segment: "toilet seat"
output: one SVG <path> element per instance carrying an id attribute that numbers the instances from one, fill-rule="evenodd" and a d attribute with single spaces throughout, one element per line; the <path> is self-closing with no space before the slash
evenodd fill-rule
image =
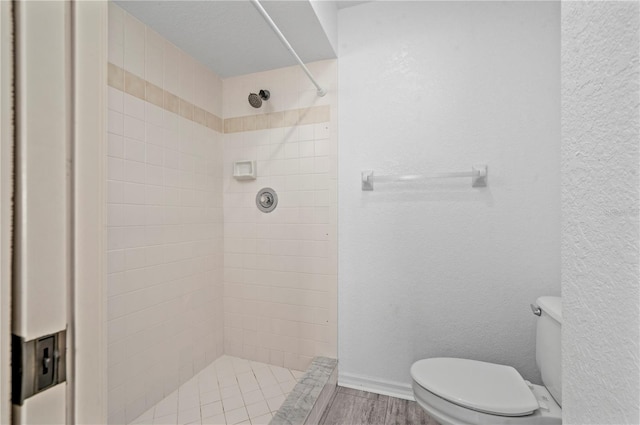
<path id="1" fill-rule="evenodd" d="M 513 367 L 466 359 L 452 358 L 430 358 L 415 362 L 411 368 L 411 375 L 414 381 L 423 388 L 445 400 L 463 407 L 487 414 L 513 417 L 530 415 L 539 408 L 538 401 L 527 384 L 518 372 Z"/>

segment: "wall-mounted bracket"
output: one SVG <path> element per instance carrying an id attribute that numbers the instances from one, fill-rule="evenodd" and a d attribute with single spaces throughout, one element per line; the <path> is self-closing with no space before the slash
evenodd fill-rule
<path id="1" fill-rule="evenodd" d="M 364 191 L 373 191 L 373 171 L 371 170 L 365 170 L 367 171 L 362 171 L 361 175 L 362 181 L 362 185 L 361 190 Z"/>
<path id="2" fill-rule="evenodd" d="M 472 167 L 472 187 L 487 187 L 488 169 L 487 165 L 478 165 Z"/>

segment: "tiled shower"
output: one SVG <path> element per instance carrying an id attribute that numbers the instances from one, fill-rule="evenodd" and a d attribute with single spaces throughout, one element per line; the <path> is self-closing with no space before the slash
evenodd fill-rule
<path id="1" fill-rule="evenodd" d="M 224 150 L 224 301 L 225 353 L 298 370 L 305 370 L 314 356 L 320 355 L 332 357 L 336 355 L 337 218 L 336 179 L 337 147 L 332 115 L 335 110 L 335 95 L 329 94 L 319 102 L 313 87 L 296 67 L 226 79 L 224 83 L 224 109 L 225 121 Z M 268 87 L 273 94 L 265 107 L 275 112 L 249 115 L 252 109 L 246 100 L 247 92 Z M 258 180 L 247 182 L 235 180 L 231 174 L 234 161 L 257 159 Z M 262 186 L 276 189 L 279 200 L 277 209 L 267 215 L 256 208 L 255 195 Z M 312 64 L 315 73 L 335 85 L 337 71 L 335 61 L 325 61 Z"/>
<path id="2" fill-rule="evenodd" d="M 337 171 L 336 98 L 337 67 L 334 60 L 313 63 L 308 66 L 329 85 L 330 94 L 320 99 L 297 66 L 222 80 L 204 66 L 113 3 L 109 3 L 109 58 L 108 81 L 107 211 L 108 369 L 108 423 L 129 423 L 167 397 L 201 379 L 199 373 L 224 355 L 296 371 L 305 370 L 314 356 L 336 357 L 337 227 L 336 175 Z M 277 209 L 267 215 L 255 207 L 255 193 L 264 186 L 275 189 L 280 200 Z M 240 160 L 257 161 L 257 180 L 237 181 L 232 176 L 233 162 Z M 260 110 L 250 107 L 246 95 L 267 88 L 273 96 Z"/>

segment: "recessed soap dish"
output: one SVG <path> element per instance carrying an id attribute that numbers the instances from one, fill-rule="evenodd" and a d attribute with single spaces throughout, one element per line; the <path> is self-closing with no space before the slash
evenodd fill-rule
<path id="1" fill-rule="evenodd" d="M 246 160 L 234 162 L 233 175 L 235 179 L 240 180 L 255 180 L 257 176 L 256 161 Z"/>

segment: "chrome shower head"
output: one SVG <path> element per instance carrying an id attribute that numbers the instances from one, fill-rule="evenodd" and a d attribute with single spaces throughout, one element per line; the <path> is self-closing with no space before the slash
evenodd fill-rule
<path id="1" fill-rule="evenodd" d="M 249 97 L 248 95 L 248 100 L 251 106 L 255 108 L 260 108 L 262 105 L 262 101 L 259 96 L 255 93 L 250 93 Z"/>
<path id="2" fill-rule="evenodd" d="M 248 95 L 248 100 L 251 106 L 255 108 L 260 108 L 262 105 L 263 100 L 267 101 L 270 97 L 270 92 L 267 90 L 261 90 L 260 89 L 259 94 L 254 93 L 250 93 L 249 97 Z"/>

